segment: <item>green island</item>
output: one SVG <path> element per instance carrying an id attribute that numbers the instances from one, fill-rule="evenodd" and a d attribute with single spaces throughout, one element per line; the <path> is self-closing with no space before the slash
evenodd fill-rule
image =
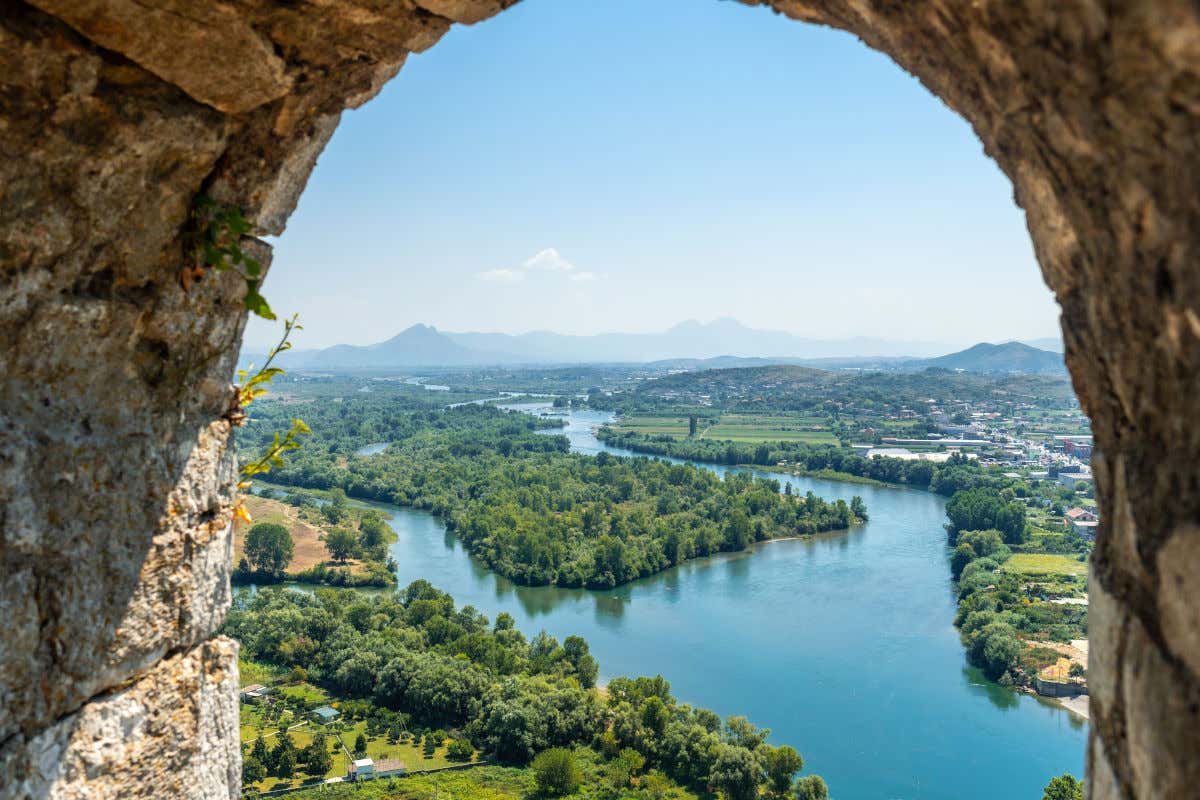
<path id="1" fill-rule="evenodd" d="M 409 411 L 370 397 L 348 398 L 337 404 L 312 404 L 304 410 L 313 434 L 306 446 L 270 475 L 274 483 L 320 489 L 339 488 L 351 497 L 425 509 L 439 516 L 477 558 L 501 575 L 523 584 L 607 589 L 713 553 L 742 551 L 756 542 L 844 529 L 868 516 L 862 500 L 827 502 L 810 493 L 803 498 L 785 492 L 778 482 L 741 474 L 720 477 L 705 469 L 652 459 L 570 454 L 565 438 L 539 434 L 539 430 L 561 424 L 483 405 L 466 405 L 439 411 Z M 256 430 L 266 436 L 295 410 L 287 403 L 263 404 L 245 438 L 247 451 L 253 453 Z M 362 446 L 380 439 L 391 442 L 387 449 L 368 458 L 353 455 Z"/>
<path id="2" fill-rule="evenodd" d="M 792 747 L 766 744 L 769 732 L 736 715 L 723 719 L 711 711 L 678 702 L 663 677 L 615 678 L 597 688 L 598 666 L 583 638 L 570 636 L 560 643 L 544 632 L 528 640 L 502 612 L 493 623 L 471 606 L 458 607 L 450 596 L 421 580 L 397 592 L 373 595 L 321 587 L 311 594 L 267 587 L 252 596 L 240 595 L 222 630 L 242 643 L 241 739 L 244 751 L 243 784 L 248 793 L 312 787 L 291 796 L 425 798 L 434 787 L 458 797 L 509 798 L 549 797 L 687 799 L 718 793 L 730 800 L 752 800 L 761 796 L 822 800 L 828 797 L 823 780 L 812 774 L 795 780 L 804 760 Z M 347 776 L 367 763 L 380 779 L 365 783 L 324 783 Z M 465 771 L 436 773 L 457 766 Z"/>
<path id="3" fill-rule="evenodd" d="M 1062 379 L 1023 375 L 987 376 L 932 370 L 916 374 L 833 373 L 801 367 L 774 366 L 684 373 L 646 381 L 630 391 L 588 397 L 589 405 L 619 412 L 617 420 L 596 432 L 602 442 L 636 452 L 719 464 L 769 468 L 798 475 L 917 488 L 947 497 L 949 544 L 959 606 L 955 620 L 971 663 L 1000 684 L 1033 691 L 1041 680 L 1077 692 L 1086 687 L 1087 639 L 1087 562 L 1092 537 L 1077 530 L 1067 512 L 1095 520 L 1090 479 L 1067 486 L 1047 472 L 1012 462 L 1017 448 L 1046 450 L 1054 442 L 1053 431 L 1068 430 L 1067 438 L 1085 430 L 1069 387 Z M 827 431 L 837 435 L 831 445 L 815 437 Z M 849 444 L 865 439 L 883 453 Z M 954 439 L 929 433 L 950 430 Z"/>
<path id="4" fill-rule="evenodd" d="M 1077 410 L 1051 379 L 944 374 L 836 376 L 818 407 L 759 381 L 778 381 L 778 370 L 740 370 L 751 386 L 713 394 L 710 383 L 689 394 L 684 376 L 640 380 L 620 371 L 606 384 L 603 371 L 558 372 L 551 398 L 527 375 L 496 382 L 495 376 L 437 376 L 449 389 L 415 391 L 365 378 L 306 378 L 255 404 L 253 417 L 238 436 L 247 459 L 261 454 L 287 420 L 302 414 L 314 433 L 269 474 L 270 487 L 247 499 L 257 525 L 300 521 L 318 529 L 320 569 L 279 571 L 279 581 L 312 570 L 323 583 L 350 582 L 355 569 L 384 565 L 391 529 L 369 541 L 364 532 L 383 520 L 360 500 L 390 503 L 434 514 L 478 562 L 522 585 L 608 589 L 712 553 L 741 551 L 759 542 L 844 529 L 868 518 L 862 499 L 832 502 L 793 492 L 786 473 L 924 490 L 946 498 L 947 563 L 959 604 L 955 620 L 969 661 L 999 685 L 1032 692 L 1047 681 L 1086 687 L 1086 564 L 1091 542 L 1066 513 L 1095 514 L 1090 485 L 1018 462 L 1005 449 L 1061 449 L 1061 429 L 1081 439 Z M 250 764 L 248 792 L 300 787 L 301 796 L 432 797 L 439 791 L 475 797 L 701 797 L 822 796 L 823 783 L 804 779 L 771 783 L 768 751 L 752 747 L 744 793 L 713 774 L 680 774 L 659 749 L 608 741 L 622 723 L 611 705 L 623 678 L 597 690 L 594 663 L 578 636 L 559 644 L 541 634 L 527 647 L 569 653 L 556 669 L 516 667 L 485 638 L 511 636 L 513 620 L 501 613 L 495 626 L 466 620 L 452 603 L 423 631 L 422 656 L 405 653 L 397 689 L 388 690 L 390 651 L 363 656 L 352 646 L 325 662 L 303 616 L 330 612 L 373 641 L 410 645 L 417 637 L 392 631 L 425 601 L 441 595 L 424 583 L 413 601 L 410 590 L 338 602 L 349 607 L 332 612 L 327 588 L 309 596 L 268 590 L 238 607 L 253 624 L 228 632 L 251 643 L 262 612 L 286 614 L 285 634 L 247 645 L 244 673 L 272 690 L 270 704 L 243 707 L 243 742 Z M 518 754 L 473 713 L 493 701 L 493 684 L 475 679 L 490 669 L 502 686 L 532 687 L 548 703 L 572 686 L 583 693 L 552 708 L 560 716 L 597 702 L 606 722 L 588 737 L 538 739 Z M 584 421 L 616 419 L 593 433 L 606 444 L 638 452 L 633 456 L 574 453 L 559 430 L 580 410 Z M 360 756 L 377 765 L 406 764 L 373 782 L 314 784 L 348 774 Z M 771 477 L 671 463 L 654 456 L 771 470 Z M 735 742 L 728 720 L 703 727 L 722 748 Z M 471 701 L 443 712 L 436 703 L 454 703 L 460 678 Z M 532 714 L 519 703 L 503 712 L 508 721 Z M 535 414 L 495 406 L 538 402 Z M 1046 788 L 1078 789 L 1068 775 Z M 684 704 L 661 697 L 662 704 L 694 713 Z M 318 724 L 318 708 L 338 716 Z"/>

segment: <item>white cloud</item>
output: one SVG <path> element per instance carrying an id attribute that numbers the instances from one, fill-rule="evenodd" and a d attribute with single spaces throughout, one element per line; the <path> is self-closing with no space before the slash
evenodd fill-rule
<path id="1" fill-rule="evenodd" d="M 575 265 L 566 259 L 554 248 L 547 248 L 540 251 L 523 263 L 522 268 L 526 270 L 571 271 L 575 269 Z"/>
<path id="2" fill-rule="evenodd" d="M 477 275 L 483 280 L 493 282 L 517 282 L 524 279 L 524 272 L 518 270 L 503 268 L 499 268 L 481 272 Z"/>
<path id="3" fill-rule="evenodd" d="M 545 248 L 524 261 L 520 266 L 515 267 L 497 268 L 477 273 L 478 278 L 485 281 L 499 283 L 514 283 L 524 281 L 526 277 L 535 273 L 547 273 L 563 275 L 573 282 L 588 282 L 596 280 L 599 276 L 593 271 L 577 270 L 576 266 L 565 258 L 554 248 Z"/>

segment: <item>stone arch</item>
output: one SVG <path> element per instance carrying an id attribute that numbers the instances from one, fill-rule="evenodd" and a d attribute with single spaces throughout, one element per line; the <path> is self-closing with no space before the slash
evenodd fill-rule
<path id="1" fill-rule="evenodd" d="M 416 53 L 434 44 L 454 23 L 475 24 L 516 0 L 332 0 L 304 3 L 257 0 L 0 0 L 0 544 L 0 642 L 0 797 L 234 797 L 238 790 L 235 644 L 212 636 L 229 602 L 230 517 L 235 477 L 228 419 L 229 381 L 245 317 L 237 279 L 221 274 L 184 289 L 178 277 L 189 210 L 200 193 L 242 208 L 261 234 L 279 234 L 342 110 L 364 103 Z M 1088 783 L 1091 798 L 1183 797 L 1200 782 L 1200 232 L 1200 8 L 1186 0 L 981 0 L 773 0 L 761 3 L 787 18 L 842 28 L 890 56 L 972 124 L 988 153 L 1011 179 L 1045 277 L 1061 304 L 1068 366 L 1096 436 L 1097 496 L 1105 515 L 1092 569 L 1093 717 Z"/>

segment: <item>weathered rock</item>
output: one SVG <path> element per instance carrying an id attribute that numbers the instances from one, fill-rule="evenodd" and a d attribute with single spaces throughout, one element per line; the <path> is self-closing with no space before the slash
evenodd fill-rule
<path id="1" fill-rule="evenodd" d="M 228 113 L 242 113 L 283 96 L 290 87 L 282 60 L 276 55 L 270 42 L 257 32 L 246 17 L 224 4 L 196 4 L 183 0 L 162 0 L 154 5 L 128 0 L 29 0 L 34 5 L 58 17 L 101 46 L 125 54 L 147 70 L 178 87 L 196 100 Z"/>
<path id="2" fill-rule="evenodd" d="M 29 740 L 0 749 L 0 773 L 5 777 L 0 793 L 14 800 L 131 800 L 135 798 L 193 797 L 198 798 L 236 797 L 240 786 L 241 755 L 237 706 L 225 700 L 237 694 L 237 644 L 224 638 L 206 642 L 181 654 L 164 659 L 137 680 L 94 699 L 81 710 L 56 722 Z"/>
<path id="3" fill-rule="evenodd" d="M 0 612 L 8 623 L 0 650 L 0 746 L 8 763 L 38 764 L 31 742 L 62 741 L 66 760 L 105 797 L 124 752 L 93 760 L 81 738 L 61 738 L 62 718 L 88 718 L 104 690 L 154 675 L 164 654 L 193 651 L 219 624 L 228 595 L 228 521 L 235 477 L 223 413 L 244 315 L 236 276 L 210 276 L 185 291 L 179 280 L 189 210 L 200 193 L 242 210 L 263 233 L 279 233 L 342 111 L 370 99 L 413 53 L 431 46 L 455 22 L 476 22 L 510 5 L 510 0 L 326 0 L 310 3 L 199 0 L 136 5 L 123 0 L 0 0 Z M 971 123 L 989 154 L 1012 180 L 1045 278 L 1061 304 L 1067 362 L 1096 436 L 1097 495 L 1103 515 L 1093 567 L 1091 798 L 1168 797 L 1197 781 L 1200 688 L 1195 565 L 1200 522 L 1200 159 L 1200 7 L 1189 1 L 911 0 L 776 0 L 768 4 L 787 17 L 843 28 L 890 56 Z M 146 696 L 147 707 L 192 696 L 204 713 L 180 716 L 175 738 L 148 736 L 128 756 L 143 765 L 187 755 L 206 718 L 225 719 L 237 701 L 227 685 L 181 681 L 174 693 Z M 234 791 L 236 785 L 214 780 L 161 784 L 160 797 Z M 52 777 L 29 775 L 22 792 L 51 785 Z M 217 773 L 233 762 L 217 754 Z"/>

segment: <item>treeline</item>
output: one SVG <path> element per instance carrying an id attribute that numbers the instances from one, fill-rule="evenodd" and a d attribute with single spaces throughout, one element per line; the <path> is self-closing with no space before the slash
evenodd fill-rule
<path id="1" fill-rule="evenodd" d="M 457 608 L 452 598 L 421 580 L 394 594 L 373 596 L 322 588 L 311 594 L 267 589 L 237 601 L 222 630 L 242 642 L 242 657 L 288 669 L 336 695 L 380 709 L 356 708 L 384 726 L 435 728 L 496 760 L 524 766 L 548 751 L 561 760 L 556 748 L 591 748 L 607 765 L 616 789 L 629 789 L 642 772 L 700 791 L 719 791 L 732 800 L 753 800 L 764 790 L 775 796 L 789 795 L 803 759 L 792 747 L 773 747 L 765 743 L 768 732 L 737 716 L 723 720 L 711 711 L 679 703 L 662 677 L 611 680 L 603 694 L 594 690 L 599 668 L 583 638 L 570 636 L 561 643 L 543 631 L 530 641 L 514 627 L 512 617 L 502 612 L 493 624 L 471 606 Z M 814 786 L 814 775 L 801 785 Z"/>
<path id="2" fill-rule="evenodd" d="M 652 574 L 691 559 L 723 551 L 740 551 L 757 541 L 843 529 L 867 516 L 862 500 L 827 502 L 810 493 L 803 498 L 781 493 L 779 483 L 742 474 L 722 478 L 707 470 L 649 459 L 571 454 L 565 438 L 536 433 L 545 422 L 526 415 L 480 406 L 407 414 L 407 418 L 387 417 L 390 430 L 399 435 L 385 452 L 367 457 L 344 457 L 363 445 L 364 436 L 343 420 L 346 409 L 315 406 L 305 411 L 314 439 L 269 477 L 277 483 L 316 488 L 342 488 L 349 496 L 427 509 L 442 518 L 474 555 L 498 572 L 522 584 L 606 588 Z M 330 416 L 337 424 L 325 427 Z"/>
<path id="3" fill-rule="evenodd" d="M 679 439 L 663 435 L 652 436 L 633 432 L 619 432 L 605 426 L 598 433 L 598 438 L 613 446 L 650 454 L 732 465 L 774 466 L 782 462 L 793 468 L 812 473 L 827 472 L 925 489 L 929 488 L 948 497 L 960 488 L 992 481 L 982 469 L 971 464 L 971 460 L 956 454 L 940 467 L 929 461 L 879 457 L 867 459 L 855 453 L 833 445 L 816 445 L 800 442 L 774 442 L 759 444 L 748 444 L 697 438 Z"/>
<path id="4" fill-rule="evenodd" d="M 1027 646 L 1024 641 L 1041 638 L 1061 642 L 1086 637 L 1087 611 L 1085 606 L 1048 602 L 1045 585 L 1026 576 L 1005 571 L 1002 564 L 1013 555 L 1010 548 L 1026 542 L 1027 530 L 1023 506 L 1006 498 L 1000 489 L 978 487 L 957 491 L 947 504 L 948 532 L 952 548 L 951 569 L 957 583 L 958 609 L 955 620 L 970 662 L 983 669 L 986 675 L 1006 686 L 1031 686 L 1039 669 L 1056 662 L 1060 654 L 1052 648 L 1041 645 Z"/>

